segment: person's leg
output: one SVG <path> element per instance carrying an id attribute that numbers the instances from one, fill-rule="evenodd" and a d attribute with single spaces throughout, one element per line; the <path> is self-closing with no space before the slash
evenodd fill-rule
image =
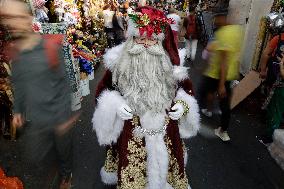
<path id="1" fill-rule="evenodd" d="M 226 82 L 225 85 L 226 89 L 226 93 L 227 93 L 226 97 L 222 98 L 219 100 L 221 112 L 222 112 L 221 119 L 221 127 L 220 127 L 217 129 L 215 129 L 215 135 L 217 135 L 221 140 L 225 142 L 226 141 L 230 141 L 230 138 L 227 132 L 227 130 L 229 126 L 231 114 L 230 104 L 231 94 L 230 82 Z"/>
<path id="2" fill-rule="evenodd" d="M 267 108 L 267 122 L 268 126 L 267 131 L 268 136 L 272 138 L 274 131 L 274 130 L 279 128 L 284 111 L 284 88 L 277 88 L 275 91 L 270 103 Z"/>
<path id="3" fill-rule="evenodd" d="M 231 113 L 230 104 L 231 94 L 230 82 L 226 82 L 225 86 L 226 88 L 226 93 L 227 93 L 226 97 L 220 99 L 220 108 L 222 113 L 221 118 L 221 125 L 222 131 L 227 131 L 228 128 L 230 123 Z"/>
<path id="4" fill-rule="evenodd" d="M 213 110 L 213 102 L 215 98 L 215 94 L 213 92 L 209 92 L 207 95 L 207 107 L 208 111 L 212 112 Z"/>
<path id="5" fill-rule="evenodd" d="M 72 165 L 73 161 L 72 160 L 73 152 L 72 141 L 73 133 L 73 129 L 69 129 L 71 130 L 69 131 L 63 135 L 61 135 L 55 134 L 54 138 L 55 142 L 56 153 L 59 166 L 59 177 L 63 179 L 61 180 L 65 180 L 69 181 L 71 176 L 72 170 Z"/>
<path id="6" fill-rule="evenodd" d="M 201 84 L 199 88 L 199 100 L 200 104 L 201 112 L 207 116 L 211 117 L 213 115 L 208 114 L 208 108 L 212 107 L 212 100 L 213 102 L 214 97 L 213 95 L 217 88 L 218 84 L 218 80 L 212 78 L 206 77 L 208 76 L 203 76 L 201 80 Z M 213 99 L 212 98 L 213 96 Z"/>
<path id="7" fill-rule="evenodd" d="M 113 46 L 113 38 L 112 40 L 113 34 L 112 33 L 112 29 L 108 28 L 105 28 L 105 31 L 107 39 L 108 48 L 112 48 Z"/>
<path id="8" fill-rule="evenodd" d="M 32 177 L 26 179 L 36 177 L 39 182 L 35 183 L 28 187 L 33 188 L 33 187 L 45 189 L 49 189 L 52 182 L 55 176 L 55 172 L 53 170 L 55 166 L 55 158 L 53 148 L 54 144 L 53 139 L 52 129 L 47 126 L 42 126 L 38 124 L 27 124 L 23 130 L 23 134 L 19 139 L 21 142 L 22 147 L 21 155 L 25 165 L 25 171 L 27 175 L 32 175 Z M 26 182 L 30 182 L 27 179 Z"/>

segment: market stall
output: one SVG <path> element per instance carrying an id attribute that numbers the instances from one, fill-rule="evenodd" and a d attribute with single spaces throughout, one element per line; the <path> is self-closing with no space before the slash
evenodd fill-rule
<path id="1" fill-rule="evenodd" d="M 10 59 L 5 50 L 8 45 L 9 41 L 9 35 L 5 28 L 1 27 L 0 28 L 0 110 L 1 108 L 0 117 L 0 135 L 2 134 L 5 138 L 9 138 L 11 137 L 11 133 L 13 133 L 11 125 L 12 115 L 12 109 L 13 99 L 11 86 L 10 79 L 11 70 L 10 69 Z"/>
<path id="2" fill-rule="evenodd" d="M 104 5 L 104 0 L 47 0 L 49 1 L 41 0 L 30 0 L 28 1 L 32 8 L 35 19 L 35 29 L 43 34 L 65 34 L 66 38 L 64 44 L 64 55 L 66 68 L 69 78 L 72 90 L 72 108 L 74 111 L 80 109 L 82 97 L 86 96 L 90 94 L 89 84 L 89 80 L 94 79 L 94 69 L 101 61 L 102 56 L 107 45 L 106 37 L 104 31 L 103 19 L 100 17 L 100 13 Z"/>

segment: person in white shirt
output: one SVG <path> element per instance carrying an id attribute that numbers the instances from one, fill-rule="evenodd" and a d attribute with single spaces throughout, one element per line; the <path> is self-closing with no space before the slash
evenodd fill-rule
<path id="1" fill-rule="evenodd" d="M 181 17 L 177 14 L 175 9 L 171 8 L 170 10 L 169 8 L 169 15 L 168 13 L 167 18 L 169 18 L 173 20 L 174 22 L 175 23 L 171 24 L 171 28 L 173 32 L 175 40 L 175 42 L 178 48 L 178 36 L 180 29 Z"/>
<path id="2" fill-rule="evenodd" d="M 112 21 L 115 13 L 116 12 L 111 10 L 111 5 L 107 4 L 104 8 L 103 12 L 103 16 L 104 20 L 105 31 L 107 35 L 108 45 L 110 47 L 112 47 L 112 42 L 114 38 L 113 23 Z"/>

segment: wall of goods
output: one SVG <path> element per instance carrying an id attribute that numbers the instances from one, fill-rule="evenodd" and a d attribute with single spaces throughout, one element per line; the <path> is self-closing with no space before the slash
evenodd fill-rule
<path id="1" fill-rule="evenodd" d="M 276 21 L 279 20 L 283 20 L 284 22 L 284 15 L 283 11 L 284 5 L 284 0 L 275 0 L 271 9 L 270 14 L 266 15 L 267 16 L 262 17 L 259 25 L 259 30 L 256 43 L 256 46 L 253 58 L 252 65 L 251 64 L 252 68 L 253 69 L 257 70 L 258 69 L 261 56 L 262 52 L 271 38 L 276 35 L 280 33 L 278 32 L 283 32 L 284 25 L 278 26 L 276 26 Z"/>
<path id="2" fill-rule="evenodd" d="M 9 78 L 11 73 L 10 64 L 10 59 L 5 52 L 5 50 L 8 44 L 9 38 L 9 36 L 7 32 L 4 28 L 0 26 L 0 111 L 0 136 L 2 132 L 2 134 L 5 138 L 9 138 L 10 136 L 11 130 L 10 123 L 12 116 L 12 107 L 13 99 L 11 86 Z"/>
<path id="3" fill-rule="evenodd" d="M 104 31 L 104 22 L 100 13 L 105 5 L 104 0 L 26 0 L 31 5 L 35 18 L 34 30 L 43 34 L 66 34 L 66 39 L 64 43 L 64 53 L 66 69 L 68 73 L 72 89 L 72 108 L 74 111 L 80 109 L 82 97 L 86 96 L 90 94 L 89 83 L 90 80 L 94 79 L 94 68 L 101 62 L 104 51 L 107 46 L 107 40 Z"/>

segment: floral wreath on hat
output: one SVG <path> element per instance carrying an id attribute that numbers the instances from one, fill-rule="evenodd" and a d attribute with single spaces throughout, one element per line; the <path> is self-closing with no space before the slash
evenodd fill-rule
<path id="1" fill-rule="evenodd" d="M 151 37 L 153 33 L 154 34 L 158 35 L 165 32 L 167 25 L 176 23 L 171 19 L 169 19 L 165 17 L 164 13 L 156 9 L 145 7 L 146 8 L 140 8 L 142 9 L 138 12 L 132 11 L 134 12 L 129 13 L 129 17 L 134 23 L 139 30 L 140 37 L 141 36 L 142 36 L 146 33 L 147 33 L 147 37 Z"/>

